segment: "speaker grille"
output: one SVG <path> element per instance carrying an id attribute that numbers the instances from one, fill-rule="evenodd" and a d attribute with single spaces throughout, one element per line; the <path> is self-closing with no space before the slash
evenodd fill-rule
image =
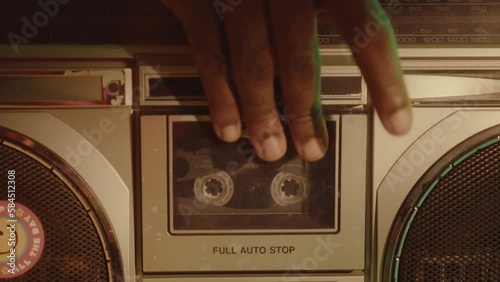
<path id="1" fill-rule="evenodd" d="M 497 281 L 500 276 L 500 142 L 498 138 L 486 143 L 456 158 L 452 165 L 424 185 L 424 190 L 413 209 L 409 214 L 406 219 L 397 249 L 394 271 L 392 275 L 396 281 Z"/>
<path id="2" fill-rule="evenodd" d="M 7 176 L 8 170 L 16 170 L 16 202 L 25 206 L 35 213 L 42 225 L 45 233 L 45 244 L 41 257 L 35 267 L 23 274 L 8 281 L 108 281 L 112 279 L 108 270 L 109 263 L 106 257 L 105 245 L 89 212 L 72 190 L 53 170 L 40 162 L 43 158 L 28 151 L 23 152 L 5 144 L 0 144 L 0 155 L 1 187 L 7 187 Z M 7 190 L 2 188 L 0 192 L 0 200 L 7 200 Z"/>

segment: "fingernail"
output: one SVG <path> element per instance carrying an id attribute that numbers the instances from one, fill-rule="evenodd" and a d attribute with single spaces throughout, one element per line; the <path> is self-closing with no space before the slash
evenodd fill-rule
<path id="1" fill-rule="evenodd" d="M 324 157 L 325 153 L 326 153 L 326 149 L 322 142 L 319 140 L 315 138 L 311 138 L 305 142 L 301 145 L 302 149 L 302 157 L 307 161 L 316 161 Z"/>
<path id="2" fill-rule="evenodd" d="M 236 125 L 229 125 L 224 127 L 223 127 L 221 131 L 221 136 L 220 136 L 223 141 L 229 142 L 233 142 L 237 140 L 240 136 L 240 130 L 238 126 Z"/>
<path id="3" fill-rule="evenodd" d="M 258 154 L 261 159 L 268 161 L 275 161 L 279 159 L 284 155 L 286 148 L 287 147 L 284 148 L 279 139 L 277 135 L 272 135 L 259 144 L 255 146 Z"/>
<path id="4" fill-rule="evenodd" d="M 410 130 L 411 124 L 411 110 L 407 107 L 405 107 L 398 110 L 391 115 L 389 119 L 389 125 L 391 133 L 396 135 L 400 135 L 404 134 Z"/>

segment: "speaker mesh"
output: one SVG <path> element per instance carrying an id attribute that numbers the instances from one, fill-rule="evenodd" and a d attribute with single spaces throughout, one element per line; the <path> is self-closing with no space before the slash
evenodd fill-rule
<path id="1" fill-rule="evenodd" d="M 104 247 L 95 225 L 86 209 L 71 190 L 56 174 L 32 157 L 4 144 L 0 144 L 0 165 L 1 179 L 0 200 L 7 200 L 7 171 L 16 170 L 16 202 L 26 206 L 37 215 L 42 224 L 45 234 L 45 244 L 42 255 L 35 267 L 24 274 L 8 281 L 111 281 Z"/>
<path id="2" fill-rule="evenodd" d="M 500 273 L 500 143 L 497 138 L 468 153 L 463 155 L 455 161 L 454 165 L 428 183 L 425 192 L 421 197 L 416 208 L 406 222 L 406 232 L 400 237 L 401 241 L 398 246 L 399 258 L 396 262 L 393 275 L 396 281 L 498 281 Z"/>

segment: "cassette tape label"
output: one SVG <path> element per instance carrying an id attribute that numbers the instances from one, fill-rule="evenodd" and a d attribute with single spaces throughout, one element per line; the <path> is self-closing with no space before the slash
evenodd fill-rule
<path id="1" fill-rule="evenodd" d="M 315 232 L 335 232 L 337 228 L 337 214 L 336 151 L 336 121 L 331 120 L 327 122 L 331 143 L 325 158 L 317 162 L 307 163 L 301 160 L 290 142 L 286 155 L 281 159 L 272 163 L 264 162 L 257 158 L 249 139 L 244 137 L 233 143 L 224 143 L 218 140 L 208 119 L 182 116 L 169 116 L 169 153 L 170 171 L 169 169 L 170 232 L 174 234 L 197 233 L 231 233 L 248 231 L 255 232 L 272 233 L 277 230 L 306 233 Z"/>

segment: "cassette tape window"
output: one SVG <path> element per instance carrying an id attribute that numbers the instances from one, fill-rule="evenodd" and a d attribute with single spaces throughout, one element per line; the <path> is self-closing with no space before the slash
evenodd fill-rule
<path id="1" fill-rule="evenodd" d="M 328 128 L 331 142 L 326 157 L 320 161 L 312 163 L 304 163 L 293 149 L 293 144 L 288 144 L 288 151 L 280 161 L 270 163 L 259 160 L 252 147 L 249 139 L 244 137 L 233 143 L 222 143 L 214 134 L 210 121 L 191 120 L 185 117 L 170 116 L 169 131 L 170 173 L 169 177 L 170 213 L 170 231 L 175 234 L 212 232 L 216 230 L 221 233 L 245 232 L 245 230 L 268 232 L 279 230 L 287 232 L 335 232 L 337 228 L 336 181 L 336 121 L 328 121 Z"/>

